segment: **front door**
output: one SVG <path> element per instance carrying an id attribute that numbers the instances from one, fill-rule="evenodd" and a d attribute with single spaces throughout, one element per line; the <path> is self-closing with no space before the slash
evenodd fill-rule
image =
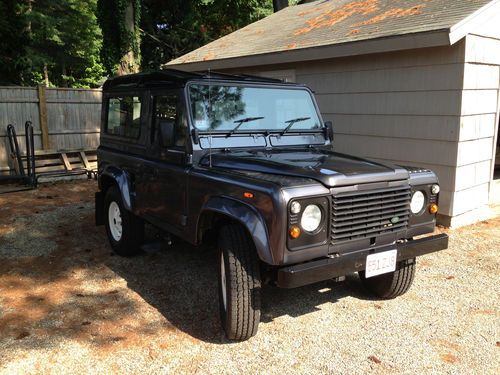
<path id="1" fill-rule="evenodd" d="M 143 163 L 142 179 L 142 204 L 144 216 L 155 224 L 170 229 L 169 226 L 182 230 L 187 224 L 186 214 L 187 192 L 187 175 L 189 167 L 186 162 L 187 120 L 183 110 L 181 91 L 162 91 L 152 93 L 150 102 L 151 108 L 151 118 L 149 139 L 150 147 L 149 158 Z"/>

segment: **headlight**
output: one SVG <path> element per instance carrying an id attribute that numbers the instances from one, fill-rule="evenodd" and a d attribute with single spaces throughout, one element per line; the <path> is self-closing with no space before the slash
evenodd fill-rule
<path id="1" fill-rule="evenodd" d="M 413 194 L 410 207 L 413 214 L 417 214 L 421 212 L 423 210 L 425 203 L 425 198 L 424 194 L 420 191 L 418 191 Z"/>
<path id="2" fill-rule="evenodd" d="M 432 185 L 431 190 L 432 194 L 437 195 L 440 191 L 440 186 L 438 185 Z"/>
<path id="3" fill-rule="evenodd" d="M 292 214 L 296 214 L 300 213 L 301 209 L 301 204 L 298 202 L 296 201 L 292 203 L 290 207 L 290 210 Z"/>
<path id="4" fill-rule="evenodd" d="M 301 219 L 301 225 L 303 229 L 309 232 L 314 232 L 320 226 L 322 218 L 322 214 L 321 210 L 317 205 L 311 204 L 306 207 L 303 212 Z"/>

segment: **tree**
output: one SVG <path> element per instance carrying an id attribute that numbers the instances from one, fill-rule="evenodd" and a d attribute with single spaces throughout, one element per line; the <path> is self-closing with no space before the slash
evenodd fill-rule
<path id="1" fill-rule="evenodd" d="M 108 74 L 116 74 L 120 75 L 137 72 L 140 66 L 140 39 L 139 26 L 141 15 L 141 0 L 98 0 L 98 18 L 103 34 L 103 44 L 101 56 L 107 70 Z"/>
<path id="2" fill-rule="evenodd" d="M 141 27 L 143 33 L 142 42 L 142 57 L 143 61 L 142 68 L 146 70 L 157 69 L 166 62 L 201 46 L 222 36 L 232 32 L 272 13 L 273 9 L 271 0 L 170 0 L 166 3 L 160 0 L 143 0 Z"/>
<path id="3" fill-rule="evenodd" d="M 289 1 L 287 0 L 273 0 L 273 6 L 274 12 L 277 12 L 289 6 Z"/>
<path id="4" fill-rule="evenodd" d="M 95 14 L 96 10 L 96 0 L 68 0 L 63 2 L 56 0 L 38 0 L 32 4 L 32 8 L 27 15 L 30 25 L 30 44 L 28 48 L 29 54 L 32 64 L 33 74 L 32 81 L 36 82 L 41 80 L 48 81 L 58 86 L 87 87 L 97 85 L 103 74 L 103 69 L 99 59 L 99 53 L 101 46 L 101 35 Z"/>
<path id="5" fill-rule="evenodd" d="M 28 37 L 26 24 L 23 19 L 24 9 L 26 5 L 19 1 L 13 0 L 3 0 L 0 3 L 0 34 L 0 84 L 5 85 L 20 85 L 25 83 L 29 70 L 29 62 L 27 55 L 26 47 L 28 43 Z"/>

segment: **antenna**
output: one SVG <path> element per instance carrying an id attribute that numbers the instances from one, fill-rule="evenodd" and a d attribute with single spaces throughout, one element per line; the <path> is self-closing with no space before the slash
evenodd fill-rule
<path id="1" fill-rule="evenodd" d="M 209 67 L 208 69 L 208 83 L 209 81 L 208 96 L 209 103 L 208 110 L 208 116 L 209 136 L 209 168 L 212 168 L 212 144 L 211 121 L 212 115 L 211 94 L 211 72 Z"/>

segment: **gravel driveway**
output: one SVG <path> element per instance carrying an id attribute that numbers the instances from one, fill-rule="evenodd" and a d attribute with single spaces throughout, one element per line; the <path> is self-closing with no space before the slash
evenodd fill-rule
<path id="1" fill-rule="evenodd" d="M 500 374 L 500 284 L 499 280 L 500 218 L 450 232 L 451 241 L 449 250 L 419 258 L 416 281 L 409 293 L 396 300 L 378 301 L 366 296 L 356 275 L 339 284 L 328 282 L 293 290 L 282 290 L 270 287 L 264 288 L 262 322 L 257 336 L 244 343 L 231 343 L 225 340 L 219 327 L 214 252 L 176 243 L 172 247 L 153 243 L 146 247 L 144 254 L 131 259 L 123 259 L 113 255 L 105 237 L 104 229 L 93 225 L 93 194 L 97 185 L 92 181 L 44 185 L 35 191 L 0 195 L 0 372 L 7 374 L 46 373 L 68 374 L 89 373 L 228 373 L 261 373 L 398 374 L 403 373 Z M 154 240 L 154 230 L 148 235 Z"/>

